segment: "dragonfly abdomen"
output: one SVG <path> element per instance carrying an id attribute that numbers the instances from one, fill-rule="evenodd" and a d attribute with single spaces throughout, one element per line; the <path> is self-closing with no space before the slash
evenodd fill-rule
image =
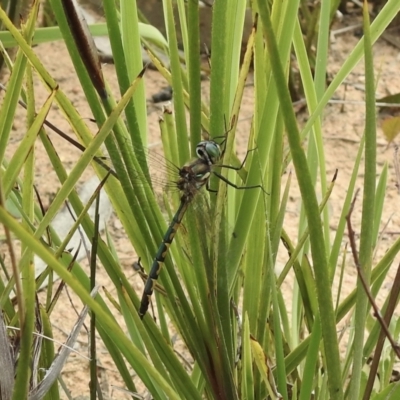
<path id="1" fill-rule="evenodd" d="M 181 224 L 184 215 L 190 203 L 183 195 L 180 206 L 173 218 L 165 234 L 151 267 L 148 278 L 145 284 L 140 306 L 139 313 L 140 318 L 143 318 L 148 309 L 155 285 L 171 244 Z"/>

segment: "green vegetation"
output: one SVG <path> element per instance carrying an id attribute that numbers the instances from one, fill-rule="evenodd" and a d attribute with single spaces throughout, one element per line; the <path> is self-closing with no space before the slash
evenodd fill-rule
<path id="1" fill-rule="evenodd" d="M 380 375 L 373 388 L 367 383 L 366 362 L 380 343 L 380 323 L 369 316 L 371 306 L 362 284 L 344 299 L 332 295 L 332 287 L 345 263 L 346 220 L 355 192 L 355 181 L 362 156 L 365 161 L 359 255 L 359 264 L 368 286 L 376 293 L 400 248 L 398 239 L 378 262 L 373 262 L 386 186 L 387 165 L 376 175 L 375 91 L 372 46 L 400 10 L 399 0 L 389 0 L 371 24 L 364 8 L 364 35 L 327 87 L 326 79 L 331 19 L 340 2 L 322 1 L 320 8 L 308 11 L 306 1 L 252 1 L 248 10 L 244 1 L 215 1 L 212 10 L 212 35 L 209 102 L 200 97 L 199 8 L 196 1 L 162 0 L 167 37 L 139 21 L 136 3 L 129 0 L 104 1 L 105 24 L 90 28 L 93 34 L 109 33 L 121 98 L 118 102 L 109 91 L 95 56 L 83 62 L 91 47 L 79 34 L 80 30 L 59 0 L 48 0 L 59 27 L 42 29 L 35 27 L 39 2 L 35 2 L 20 31 L 0 8 L 0 17 L 5 31 L 0 34 L 3 46 L 18 45 L 15 61 L 5 58 L 11 73 L 0 111 L 0 148 L 1 174 L 0 223 L 4 226 L 6 243 L 12 255 L 12 238 L 22 241 L 21 255 L 9 256 L 11 277 L 0 280 L 0 301 L 4 323 L 21 331 L 7 330 L 8 337 L 21 340 L 15 373 L 0 378 L 7 399 L 60 398 L 57 380 L 65 360 L 54 357 L 59 346 L 43 339 L 37 362 L 33 363 L 36 323 L 40 317 L 45 335 L 52 338 L 50 285 L 46 303 L 39 307 L 35 300 L 37 285 L 32 261 L 35 253 L 80 297 L 90 314 L 92 323 L 112 358 L 126 389 L 136 394 L 138 378 L 155 399 L 278 399 L 377 399 L 400 398 L 400 385 L 390 382 L 396 351 L 375 354 Z M 246 163 L 239 173 L 222 167 L 218 172 L 241 187 L 262 184 L 268 196 L 261 190 L 236 190 L 217 178 L 211 182 L 219 191 L 200 196 L 212 224 L 204 222 L 194 206 L 185 217 L 186 230 L 197 234 L 178 234 L 161 272 L 153 298 L 156 320 L 149 311 L 142 321 L 138 314 L 141 293 L 136 293 L 119 262 L 112 241 L 95 240 L 97 256 L 113 285 L 113 291 L 92 292 L 96 259 L 92 263 L 92 276 L 88 275 L 65 249 L 69 246 L 47 227 L 67 200 L 88 237 L 96 239 L 96 228 L 75 191 L 75 185 L 104 143 L 119 179 L 93 161 L 93 166 L 105 186 L 112 205 L 147 273 L 168 225 L 148 181 L 146 160 L 140 156 L 147 144 L 147 109 L 143 80 L 142 45 L 161 74 L 173 88 L 173 114 L 163 126 L 164 152 L 181 166 L 191 158 L 204 130 L 223 144 L 223 165 L 241 165 L 235 153 L 235 134 L 246 81 L 250 73 L 254 79 L 254 110 Z M 365 61 L 365 129 L 336 231 L 332 232 L 327 204 L 334 185 L 326 172 L 322 112 L 333 94 L 363 57 Z M 92 131 L 32 50 L 34 42 L 64 39 L 99 130 Z M 44 121 L 52 104 L 57 104 L 78 139 L 87 148 L 68 174 L 46 136 Z M 34 142 L 42 140 L 61 186 L 45 215 L 34 197 Z M 290 159 L 303 200 L 297 237 L 291 237 L 282 229 L 292 179 L 282 175 Z M 308 121 L 301 130 L 297 123 L 288 87 L 291 55 L 295 55 L 309 115 Z M 11 160 L 5 156 L 19 99 L 27 103 L 27 132 Z M 339 350 L 337 325 L 351 312 L 351 333 L 345 355 Z M 297 282 L 290 311 L 284 301 L 282 282 L 292 268 Z M 50 95 L 38 112 L 33 91 L 33 74 L 40 78 Z M 275 275 L 276 258 L 281 240 L 291 255 L 280 275 Z M 173 347 L 176 332 L 184 342 L 190 356 L 190 366 L 183 362 Z M 254 25 L 242 55 L 242 34 L 246 13 L 251 13 Z M 399 336 L 399 319 L 389 316 L 391 336 Z M 179 52 L 176 33 L 177 14 L 180 22 L 184 56 Z M 384 309 L 394 308 L 398 298 L 395 285 Z M 156 56 L 160 50 L 168 55 L 169 65 L 164 65 Z M 95 352 L 92 352 L 91 377 L 96 377 Z M 21 216 L 21 222 L 12 216 L 6 200 Z M 175 195 L 167 209 L 175 210 L 180 199 Z M 115 321 L 116 311 L 123 316 L 125 327 Z M 96 399 L 96 385 L 91 384 L 91 397 Z M 15 290 L 15 304 L 10 301 L 10 291 Z M 14 363 L 8 358 L 8 371 L 13 371 Z M 0 354 L 8 354 L 2 341 Z"/>

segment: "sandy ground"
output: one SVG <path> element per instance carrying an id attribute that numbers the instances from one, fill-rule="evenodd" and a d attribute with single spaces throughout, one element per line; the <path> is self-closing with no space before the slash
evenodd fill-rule
<path id="1" fill-rule="evenodd" d="M 331 104 L 327 106 L 324 115 L 323 127 L 328 176 L 332 177 L 335 169 L 340 169 L 330 204 L 332 233 L 334 234 L 346 192 L 360 140 L 364 127 L 364 69 L 362 61 L 335 94 L 335 99 L 346 99 L 346 104 Z M 62 42 L 39 45 L 35 50 L 44 64 L 79 111 L 83 118 L 90 118 L 91 114 L 77 80 L 66 49 Z M 382 236 L 377 257 L 383 255 L 399 234 L 400 214 L 398 208 L 399 197 L 395 185 L 395 177 L 393 169 L 393 148 L 388 147 L 380 127 L 382 120 L 378 121 L 378 153 L 377 170 L 379 175 L 385 163 L 389 163 L 389 175 L 386 198 L 381 227 L 388 224 Z M 381 40 L 374 46 L 375 68 L 378 80 L 377 89 L 377 98 L 390 94 L 400 93 L 400 81 L 398 77 L 400 54 L 398 49 Z M 88 395 L 88 360 L 77 354 L 72 354 L 65 367 L 62 376 L 73 397 Z M 37 167 L 35 181 L 43 201 L 48 205 L 58 189 L 56 176 L 42 148 L 37 145 Z M 56 338 L 62 342 L 66 339 L 77 317 L 70 300 L 65 292 L 52 315 L 52 321 Z M 112 217 L 108 225 L 115 241 L 116 248 L 127 274 L 133 274 L 131 264 L 136 258 L 135 252 L 124 234 L 122 226 L 116 218 Z M 336 37 L 336 41 L 330 46 L 329 75 L 334 76 L 358 40 L 351 32 Z M 120 385 L 117 372 L 103 346 L 99 342 L 100 373 L 104 391 L 112 393 L 111 398 L 118 399 L 128 398 L 120 392 L 111 389 L 111 385 Z M 241 156 L 245 150 L 247 135 L 249 131 L 253 99 L 253 86 L 246 87 L 239 123 L 237 143 Z M 291 237 L 296 237 L 299 212 L 299 193 L 293 184 L 284 224 L 285 228 Z M 70 144 L 59 138 L 54 134 L 50 135 L 63 163 L 71 169 L 81 153 L 72 148 Z M 149 109 L 149 143 L 158 145 L 160 141 L 158 123 L 161 107 L 153 104 Z M 167 84 L 157 72 L 148 70 L 145 77 L 147 99 Z M 21 118 L 14 121 L 12 144 L 9 149 L 10 154 L 25 133 L 24 120 L 25 111 L 19 110 Z M 356 271 L 349 255 L 344 282 L 344 293 L 348 293 L 355 287 Z M 57 110 L 53 110 L 48 119 L 58 127 L 68 133 L 70 132 L 68 125 Z M 83 331 L 75 347 L 77 352 L 87 356 L 88 346 L 87 332 Z M 104 65 L 105 75 L 111 86 L 117 88 L 116 79 L 113 65 Z M 98 272 L 98 284 L 108 286 L 107 278 L 99 267 Z M 45 99 L 46 93 L 37 86 L 37 101 L 40 105 Z M 394 263 L 385 287 L 388 289 L 395 273 L 396 263 Z M 279 257 L 279 263 L 284 265 L 287 255 L 283 250 Z M 73 304 L 80 310 L 81 306 L 77 298 L 71 294 Z M 360 207 L 359 201 L 354 218 L 356 228 Z M 289 278 L 285 283 L 288 293 L 292 292 Z M 357 187 L 361 187 L 362 172 L 361 170 Z M 135 278 L 135 285 L 140 291 L 140 281 Z M 299 119 L 302 124 L 306 117 L 300 114 Z M 92 172 L 88 171 L 84 179 L 89 179 Z"/>

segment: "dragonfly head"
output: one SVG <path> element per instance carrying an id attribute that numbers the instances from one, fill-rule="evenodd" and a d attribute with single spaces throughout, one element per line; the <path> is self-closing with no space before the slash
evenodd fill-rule
<path id="1" fill-rule="evenodd" d="M 206 161 L 210 165 L 216 164 L 219 160 L 221 156 L 221 151 L 220 146 L 215 142 L 210 140 L 208 141 L 201 141 L 196 147 L 196 153 L 199 158 Z"/>

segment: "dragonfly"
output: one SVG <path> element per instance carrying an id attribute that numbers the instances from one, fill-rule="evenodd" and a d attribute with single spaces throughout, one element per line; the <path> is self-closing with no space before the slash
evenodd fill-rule
<path id="1" fill-rule="evenodd" d="M 161 270 L 166 258 L 168 251 L 181 224 L 183 218 L 188 208 L 200 190 L 205 186 L 208 191 L 213 191 L 209 186 L 210 177 L 213 173 L 219 178 L 231 186 L 237 189 L 246 189 L 259 188 L 263 189 L 261 185 L 245 186 L 239 186 L 229 181 L 213 169 L 220 160 L 223 154 L 219 144 L 212 140 L 205 140 L 198 143 L 196 147 L 196 158 L 185 164 L 182 168 L 178 168 L 178 178 L 176 182 L 177 187 L 181 193 L 180 204 L 165 234 L 154 259 L 144 287 L 139 310 L 139 315 L 142 320 L 148 310 L 153 292 Z M 241 169 L 245 162 L 246 157 L 241 166 L 237 167 L 222 165 L 218 165 L 221 167 L 234 169 L 236 170 Z"/>

